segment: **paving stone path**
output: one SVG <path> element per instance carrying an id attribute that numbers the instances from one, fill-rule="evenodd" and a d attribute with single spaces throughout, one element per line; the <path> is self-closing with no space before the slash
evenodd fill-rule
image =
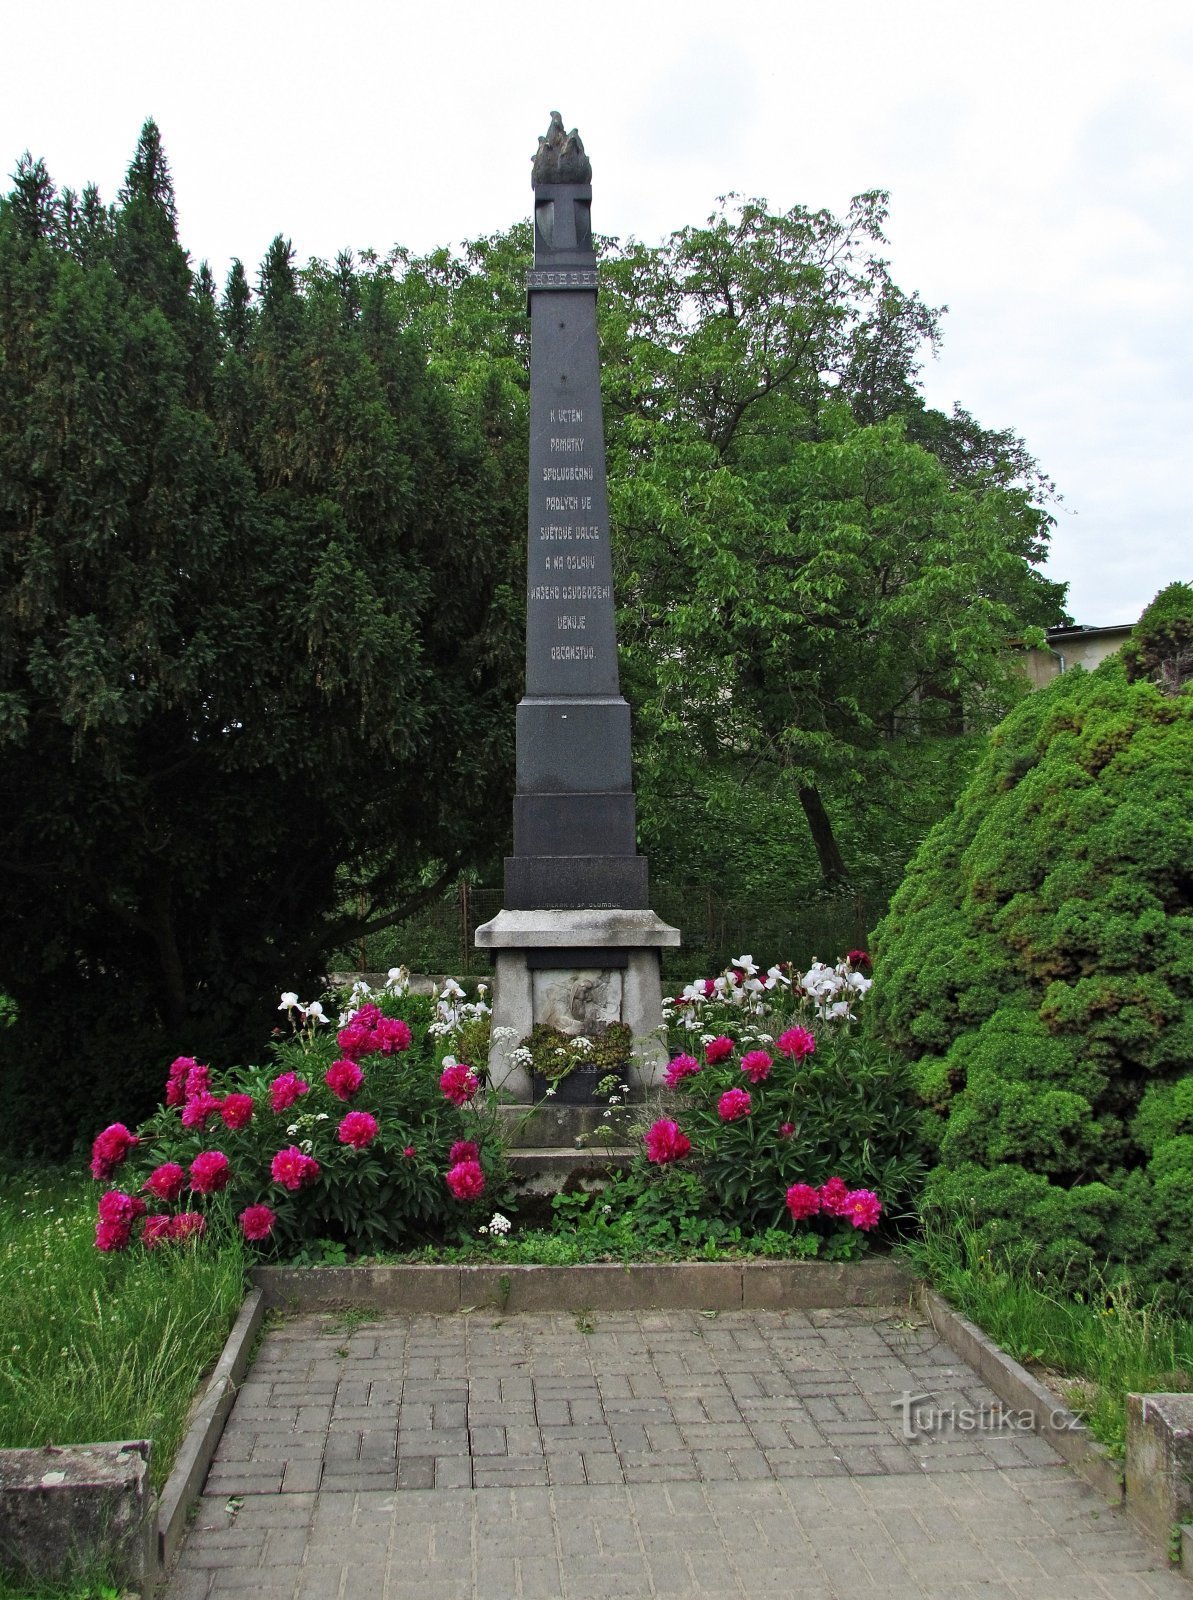
<path id="1" fill-rule="evenodd" d="M 166 1600 L 228 1595 L 277 1600 L 613 1600 L 660 1595 L 675 1600 L 774 1600 L 805 1596 L 823 1600 L 1100 1600 L 1191 1599 L 1193 1590 L 1132 1527 L 1069 1471 L 1046 1443 L 1002 1414 L 996 1398 L 933 1331 L 905 1310 L 812 1312 L 632 1312 L 502 1317 L 490 1309 L 449 1317 L 299 1316 L 271 1329 L 239 1394 Z M 919 1398 L 908 1425 L 905 1395 Z"/>

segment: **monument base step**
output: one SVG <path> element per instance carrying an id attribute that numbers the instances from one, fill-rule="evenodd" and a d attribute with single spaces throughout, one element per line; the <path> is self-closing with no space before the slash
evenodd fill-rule
<path id="1" fill-rule="evenodd" d="M 572 1105 L 558 1104 L 549 1099 L 532 1107 L 523 1105 L 502 1105 L 497 1108 L 508 1148 L 513 1152 L 523 1149 L 553 1149 L 574 1152 L 585 1149 L 595 1134 L 607 1128 L 610 1120 L 604 1116 L 605 1104 Z"/>
<path id="2" fill-rule="evenodd" d="M 581 1149 L 547 1146 L 515 1148 L 509 1152 L 508 1161 L 516 1195 L 522 1196 L 549 1196 L 561 1193 L 590 1192 L 602 1188 L 611 1177 L 628 1169 L 636 1153 L 634 1148 L 626 1146 L 609 1146 Z"/>

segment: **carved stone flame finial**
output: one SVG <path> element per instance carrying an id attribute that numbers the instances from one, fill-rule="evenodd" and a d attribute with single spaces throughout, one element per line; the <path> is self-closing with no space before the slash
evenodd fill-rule
<path id="1" fill-rule="evenodd" d="M 532 187 L 536 188 L 542 184 L 586 184 L 591 182 L 591 165 L 577 131 L 566 132 L 559 111 L 553 111 L 547 134 L 539 139 L 537 152 L 533 158 Z"/>

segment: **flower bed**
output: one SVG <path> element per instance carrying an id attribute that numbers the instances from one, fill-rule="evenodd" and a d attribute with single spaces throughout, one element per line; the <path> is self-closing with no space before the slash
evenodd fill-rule
<path id="1" fill-rule="evenodd" d="M 118 1123 L 103 1130 L 94 1141 L 91 1171 L 96 1180 L 115 1184 L 99 1196 L 95 1243 L 100 1251 L 157 1250 L 203 1234 L 211 1220 L 238 1227 L 245 1241 L 269 1255 L 380 1250 L 450 1235 L 477 1220 L 485 1194 L 505 1190 L 504 1154 L 490 1098 L 481 1094 L 481 1073 L 449 1052 L 451 1045 L 488 1020 L 484 998 L 470 1003 L 452 980 L 430 997 L 411 994 L 406 969 L 394 969 L 379 993 L 360 983 L 340 995 L 335 1025 L 321 1002 L 301 1003 L 295 993 L 283 993 L 279 1007 L 290 1024 L 272 1044 L 270 1064 L 217 1074 L 207 1065 L 183 1056 L 170 1065 L 162 1108 L 135 1132 Z"/>
<path id="2" fill-rule="evenodd" d="M 905 1067 L 866 1035 L 859 1013 L 870 985 L 866 952 L 853 951 L 832 968 L 817 962 L 803 974 L 779 965 L 763 972 L 748 954 L 716 978 L 698 980 L 664 1003 L 670 1060 L 664 1078 L 667 1095 L 640 1127 L 641 1108 L 622 1106 L 608 1113 L 611 1130 L 636 1139 L 639 1154 L 630 1170 L 593 1196 L 558 1197 L 555 1225 L 585 1259 L 650 1255 L 720 1257 L 737 1253 L 847 1260 L 861 1253 L 870 1237 L 910 1216 L 922 1171 L 915 1147 L 916 1116 Z"/>
<path id="3" fill-rule="evenodd" d="M 112 1186 L 100 1196 L 95 1244 L 105 1252 L 166 1247 L 203 1234 L 211 1218 L 233 1225 L 260 1254 L 303 1263 L 387 1257 L 413 1250 L 515 1252 L 524 1230 L 510 1236 L 508 1175 L 495 1095 L 484 1083 L 489 1009 L 450 981 L 430 997 L 411 994 L 405 969 L 395 969 L 376 994 L 360 982 L 323 1004 L 283 994 L 280 1007 L 291 1025 L 272 1045 L 270 1065 L 222 1074 L 188 1057 L 170 1066 L 162 1109 L 136 1132 L 116 1123 L 97 1135 L 92 1174 Z M 612 1073 L 602 1132 L 639 1150 L 629 1172 L 610 1177 L 600 1194 L 557 1195 L 551 1228 L 525 1240 L 531 1259 L 618 1259 L 753 1254 L 847 1259 L 860 1253 L 868 1236 L 905 1215 L 919 1178 L 905 1070 L 867 1039 L 857 1015 L 869 985 L 865 952 L 853 952 L 832 968 L 817 963 L 803 975 L 779 965 L 764 973 L 745 955 L 718 978 L 699 981 L 665 1004 L 670 1059 L 664 1101 L 649 1110 L 627 1104 Z M 452 1053 L 466 1045 L 479 1065 Z"/>

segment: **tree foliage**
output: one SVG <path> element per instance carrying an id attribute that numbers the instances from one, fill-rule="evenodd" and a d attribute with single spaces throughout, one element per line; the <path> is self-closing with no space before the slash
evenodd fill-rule
<path id="1" fill-rule="evenodd" d="M 874 1017 L 887 1038 L 912 1058 L 935 1166 L 926 1201 L 948 1226 L 970 1217 L 988 1244 L 1027 1244 L 1054 1275 L 1108 1261 L 1128 1264 L 1145 1280 L 1189 1282 L 1193 1226 L 1193 834 L 1185 798 L 1193 781 L 1193 700 L 1186 685 L 1173 693 L 1142 679 L 1129 683 L 1121 661 L 1112 658 L 1092 674 L 1074 670 L 1031 697 L 1003 723 L 953 814 L 928 836 L 878 933 Z M 1133 642 L 1142 645 L 1153 630 L 1141 624 Z"/>
<path id="2" fill-rule="evenodd" d="M 284 239 L 270 246 L 255 294 L 237 263 L 221 301 L 205 266 L 193 273 L 177 239 L 174 196 L 157 129 L 147 124 L 116 206 L 57 194 L 41 163 L 24 160 L 0 216 L 0 970 L 22 1019 L 6 1036 L 7 1088 L 48 1141 L 72 1096 L 128 1110 L 176 1039 L 240 1044 L 270 993 L 303 982 L 347 934 L 402 913 L 443 880 L 500 847 L 520 655 L 512 538 L 498 459 L 475 419 L 456 403 L 405 326 L 388 278 L 342 258 L 336 269 L 299 273 Z M 60 1091 L 57 1107 L 39 1094 L 47 1080 Z"/>
<path id="3" fill-rule="evenodd" d="M 873 852 L 858 838 L 854 812 L 862 805 L 892 839 L 921 811 L 899 742 L 987 726 L 1021 691 L 1007 651 L 1028 629 L 1061 620 L 1061 589 L 1034 571 L 1047 546 L 1049 485 L 1011 432 L 986 430 L 960 408 L 950 418 L 926 408 L 918 387 L 919 358 L 938 341 L 940 312 L 897 286 L 882 255 L 885 195 L 858 196 L 845 217 L 730 198 L 704 226 L 680 230 L 661 246 L 605 241 L 599 313 L 622 684 L 635 709 L 635 755 L 644 847 L 661 875 L 724 883 L 730 860 L 749 879 L 760 850 L 807 858 L 809 829 L 824 882 L 865 874 Z M 530 254 L 526 228 L 448 253 L 391 259 L 403 297 L 450 381 L 476 394 L 479 371 L 499 370 L 510 415 L 520 415 L 527 370 L 522 269 Z M 946 772 L 936 806 L 953 797 Z M 749 811 L 766 838 L 743 826 Z"/>

